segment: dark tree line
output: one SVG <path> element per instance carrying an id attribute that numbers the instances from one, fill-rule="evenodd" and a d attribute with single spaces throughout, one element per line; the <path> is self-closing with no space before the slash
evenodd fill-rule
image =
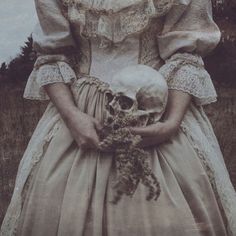
<path id="1" fill-rule="evenodd" d="M 232 20 L 236 21 L 236 0 L 212 0 L 212 2 L 214 10 L 214 16 L 217 17 L 227 17 L 231 19 Z"/>
<path id="2" fill-rule="evenodd" d="M 14 82 L 26 80 L 31 72 L 36 58 L 36 56 L 33 50 L 33 41 L 31 36 L 30 35 L 25 43 L 21 48 L 20 54 L 16 56 L 13 60 L 11 60 L 9 64 L 5 63 L 5 62 L 1 64 L 0 71 L 0 79 L 5 82 Z"/>
<path id="3" fill-rule="evenodd" d="M 214 80 L 219 82 L 221 85 L 230 86 L 236 86 L 236 77 L 235 79 L 236 71 L 236 0 L 212 0 L 213 6 L 214 19 L 220 28 L 222 33 L 221 41 L 217 48 L 213 51 L 214 52 L 205 59 L 205 63 L 207 68 L 211 75 Z"/>
<path id="4" fill-rule="evenodd" d="M 214 52 L 205 59 L 205 63 L 208 70 L 212 76 L 213 80 L 220 82 L 222 84 L 229 86 L 236 85 L 236 77 L 235 79 L 236 71 L 236 0 L 212 0 L 214 17 L 216 22 L 219 26 L 221 30 L 222 34 L 222 38 L 220 43 Z M 8 64 L 4 63 L 0 66 L 0 81 L 9 82 L 26 81 L 29 75 L 32 70 L 34 62 L 36 57 L 32 47 L 32 37 L 28 37 L 28 38 L 24 45 L 21 49 L 21 53 Z"/>

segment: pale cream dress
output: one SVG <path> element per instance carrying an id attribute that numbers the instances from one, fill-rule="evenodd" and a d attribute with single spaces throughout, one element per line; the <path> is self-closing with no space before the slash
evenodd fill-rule
<path id="1" fill-rule="evenodd" d="M 146 201 L 146 188 L 140 185 L 133 198 L 125 197 L 116 205 L 111 203 L 114 192 L 112 186 L 116 177 L 116 173 L 113 164 L 113 155 L 96 151 L 80 151 L 54 105 L 49 104 L 30 141 L 19 167 L 14 193 L 1 229 L 1 236 L 68 236 L 221 236 L 236 235 L 236 195 L 228 175 L 220 149 L 210 124 L 202 108 L 203 105 L 216 101 L 216 94 L 210 78 L 206 71 L 201 57 L 213 49 L 219 41 L 220 33 L 211 16 L 211 3 L 207 0 L 35 0 L 40 23 L 33 34 L 35 49 L 38 53 L 38 58 L 25 89 L 25 98 L 42 100 L 49 99 L 42 85 L 59 82 L 69 84 L 78 108 L 103 122 L 105 115 L 106 95 L 109 89 L 109 82 L 114 74 L 127 65 L 144 64 L 159 70 L 166 78 L 169 88 L 183 91 L 193 95 L 193 101 L 185 116 L 178 134 L 162 145 L 148 149 L 152 168 L 160 182 L 161 194 L 157 201 Z"/>

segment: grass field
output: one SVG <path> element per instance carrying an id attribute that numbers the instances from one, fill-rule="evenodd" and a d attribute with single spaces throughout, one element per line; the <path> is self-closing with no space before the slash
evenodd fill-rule
<path id="1" fill-rule="evenodd" d="M 12 193 L 13 188 L 18 165 L 25 149 L 34 129 L 46 106 L 46 103 L 31 101 L 23 99 L 23 91 L 25 84 L 9 84 L 1 84 L 0 91 L 0 108 L 1 112 L 0 119 L 0 125 L 1 129 L 0 138 L 0 187 L 1 191 L 0 200 L 0 223 L 3 218 Z M 206 110 L 213 124 L 223 152 L 230 173 L 235 187 L 236 187 L 236 88 L 225 88 L 217 86 L 219 98 L 217 103 L 206 107 Z"/>

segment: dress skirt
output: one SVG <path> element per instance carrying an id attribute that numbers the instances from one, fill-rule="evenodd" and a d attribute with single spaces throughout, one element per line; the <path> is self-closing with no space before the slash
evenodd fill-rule
<path id="1" fill-rule="evenodd" d="M 116 171 L 114 165 L 114 157 L 112 153 L 105 153 L 93 150 L 79 150 L 62 118 L 57 131 L 48 144 L 44 147 L 44 151 L 40 161 L 34 167 L 27 181 L 23 194 L 24 199 L 22 209 L 17 228 L 17 235 L 22 236 L 160 236 L 227 236 L 226 229 L 223 215 L 215 193 L 212 187 L 203 164 L 185 135 L 181 130 L 167 142 L 159 146 L 147 150 L 150 154 L 150 161 L 152 168 L 160 183 L 161 193 L 158 200 L 146 201 L 147 189 L 141 184 L 132 198 L 125 196 L 116 204 L 112 203 L 115 192 L 113 187 L 116 176 Z M 103 122 L 105 116 L 104 112 L 106 104 L 106 90 L 94 82 L 81 81 L 72 89 L 79 109 Z"/>

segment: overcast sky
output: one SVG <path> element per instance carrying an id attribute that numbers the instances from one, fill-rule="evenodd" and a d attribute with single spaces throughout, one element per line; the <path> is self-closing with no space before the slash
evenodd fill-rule
<path id="1" fill-rule="evenodd" d="M 9 61 L 10 59 L 15 57 L 20 50 L 20 47 L 23 46 L 24 42 L 31 33 L 37 21 L 37 19 L 34 7 L 34 0 L 0 0 L 0 63 L 5 61 Z"/>

